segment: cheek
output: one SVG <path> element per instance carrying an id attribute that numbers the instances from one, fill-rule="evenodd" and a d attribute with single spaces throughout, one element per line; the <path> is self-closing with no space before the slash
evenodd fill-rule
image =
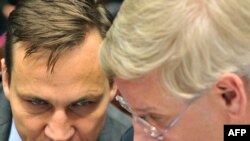
<path id="1" fill-rule="evenodd" d="M 13 118 L 17 129 L 21 137 L 26 140 L 26 139 L 33 140 L 41 134 L 43 133 L 43 128 L 45 125 L 45 118 L 41 118 L 37 116 L 38 117 L 28 114 L 24 107 L 22 105 L 20 99 L 19 99 L 12 94 L 10 101 L 11 106 L 12 108 Z M 30 134 L 31 133 L 33 134 Z"/>
<path id="2" fill-rule="evenodd" d="M 109 102 L 109 97 L 105 97 L 102 101 L 93 112 L 89 114 L 85 117 L 79 118 L 75 123 L 76 129 L 78 130 L 80 137 L 81 135 L 81 140 L 86 140 L 87 137 L 90 140 L 97 140 L 98 137 L 104 125 L 106 114 L 107 107 Z"/>
<path id="3" fill-rule="evenodd" d="M 30 134 L 31 132 L 34 133 L 36 131 L 40 130 L 41 127 L 42 129 L 44 122 L 45 124 L 44 118 L 39 118 L 39 116 L 34 116 L 29 114 L 24 107 L 18 98 L 14 97 L 12 97 L 10 102 L 13 116 L 15 122 L 18 129 L 23 130 L 27 130 Z"/>
<path id="4" fill-rule="evenodd" d="M 22 112 L 14 111 L 15 114 L 13 114 L 14 121 L 18 132 L 24 141 L 25 140 L 33 140 L 38 137 L 42 135 L 43 133 L 44 128 L 46 124 L 43 118 L 39 118 L 32 116 L 28 116 L 24 113 Z"/>
<path id="5" fill-rule="evenodd" d="M 181 141 L 185 140 L 186 141 L 215 141 L 222 141 L 223 139 L 223 126 L 222 121 L 215 111 L 207 107 L 209 107 L 209 106 L 205 104 L 201 105 L 195 105 L 191 106 L 187 112 L 173 128 L 169 130 L 168 134 L 166 136 L 166 140 Z"/>
<path id="6" fill-rule="evenodd" d="M 76 122 L 76 128 L 79 135 L 82 141 L 88 140 L 91 141 L 97 140 L 98 137 L 100 133 L 104 123 L 105 118 L 103 117 L 97 117 L 99 118 L 95 117 L 96 118 L 92 117 L 87 117 L 84 119 L 82 119 Z"/>

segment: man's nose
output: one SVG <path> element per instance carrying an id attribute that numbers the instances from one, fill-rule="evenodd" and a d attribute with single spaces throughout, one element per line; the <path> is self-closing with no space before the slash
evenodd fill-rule
<path id="1" fill-rule="evenodd" d="M 54 141 L 65 141 L 70 140 L 73 136 L 75 132 L 75 130 L 73 126 L 71 124 L 65 111 L 63 110 L 59 110 L 54 112 L 52 117 L 51 118 L 48 122 L 45 128 L 45 135 L 49 138 Z"/>

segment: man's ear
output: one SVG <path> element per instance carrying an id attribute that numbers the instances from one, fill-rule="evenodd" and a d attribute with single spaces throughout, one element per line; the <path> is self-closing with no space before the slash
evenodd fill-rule
<path id="1" fill-rule="evenodd" d="M 2 84 L 4 93 L 7 99 L 9 99 L 9 83 L 10 85 L 9 80 L 9 75 L 7 71 L 5 60 L 4 58 L 2 59 L 1 60 L 1 65 L 2 79 Z"/>
<path id="2" fill-rule="evenodd" d="M 116 95 L 117 93 L 117 88 L 118 90 L 116 82 L 113 82 L 113 83 L 110 90 L 110 101 L 112 101 Z"/>
<path id="3" fill-rule="evenodd" d="M 226 73 L 219 78 L 216 84 L 216 87 L 219 91 L 220 96 L 222 100 L 223 104 L 227 110 L 230 117 L 233 118 L 237 118 L 244 115 L 246 113 L 247 103 L 247 95 L 246 91 L 244 87 L 244 82 L 242 78 L 241 78 L 237 75 L 233 73 Z"/>

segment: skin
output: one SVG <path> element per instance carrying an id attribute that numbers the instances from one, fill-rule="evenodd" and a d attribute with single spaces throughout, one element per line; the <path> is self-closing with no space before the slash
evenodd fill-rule
<path id="1" fill-rule="evenodd" d="M 9 82 L 6 71 L 5 60 L 2 60 L 3 83 L 5 95 L 9 99 L 12 109 L 14 121 L 17 129 L 23 141 L 64 141 L 68 140 L 75 141 L 96 141 L 103 126 L 107 107 L 109 102 L 113 97 L 116 91 L 115 85 L 110 91 L 110 89 L 108 81 L 100 68 L 97 57 L 99 45 L 102 40 L 99 33 L 95 30 L 92 30 L 86 37 L 85 41 L 83 43 L 71 50 L 64 52 L 56 64 L 53 73 L 47 71 L 47 65 L 48 53 L 42 51 L 25 58 L 25 49 L 27 48 L 27 44 L 23 42 L 20 42 L 14 45 L 13 55 L 14 57 L 14 61 L 11 79 Z"/>
<path id="2" fill-rule="evenodd" d="M 190 105 L 169 93 L 167 89 L 164 89 L 160 81 L 160 76 L 158 71 L 154 71 L 142 77 L 130 80 L 125 80 L 120 78 L 116 78 L 115 81 L 121 93 L 121 94 L 133 110 L 133 114 L 142 117 L 157 127 L 161 131 L 168 126 L 171 120 L 172 120 L 189 105 L 189 107 L 175 126 L 168 130 L 164 137 L 164 141 L 223 141 L 223 128 L 224 124 L 250 124 L 248 111 L 250 110 L 247 101 L 249 101 L 249 92 L 245 91 L 243 80 L 234 74 L 226 74 L 220 77 L 210 89 L 206 91 L 203 95 L 191 103 Z M 154 139 L 144 132 L 142 126 L 135 121 L 133 122 L 134 130 L 134 141 L 154 141 Z M 227 98 L 224 97 L 229 97 L 232 93 L 233 97 Z"/>
<path id="3" fill-rule="evenodd" d="M 5 4 L 2 11 L 4 16 L 7 18 L 8 16 L 9 18 L 10 13 L 14 10 L 15 6 L 10 4 Z"/>

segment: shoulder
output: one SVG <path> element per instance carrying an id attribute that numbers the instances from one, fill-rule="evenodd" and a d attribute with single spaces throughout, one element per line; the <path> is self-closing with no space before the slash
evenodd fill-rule
<path id="1" fill-rule="evenodd" d="M 134 131 L 133 127 L 132 126 L 122 135 L 121 140 L 122 141 L 133 141 Z"/>
<path id="2" fill-rule="evenodd" d="M 122 135 L 131 125 L 131 119 L 129 116 L 122 112 L 117 108 L 114 105 L 110 104 L 107 111 L 107 115 L 104 127 L 101 134 L 100 139 L 97 141 L 116 141 L 120 140 L 120 139 Z"/>
<path id="3" fill-rule="evenodd" d="M 120 110 L 112 104 L 109 104 L 109 106 L 107 112 L 107 116 L 112 122 L 113 123 L 120 125 L 118 126 L 122 128 L 125 127 L 127 129 L 129 127 L 130 127 L 132 119 L 131 118 L 131 117 Z"/>
<path id="4" fill-rule="evenodd" d="M 0 113 L 6 113 L 4 114 L 0 114 L 0 139 L 1 141 L 4 140 L 8 140 L 9 135 L 10 133 L 12 117 L 11 110 L 8 100 L 6 99 L 3 93 L 2 86 L 0 83 Z"/>

